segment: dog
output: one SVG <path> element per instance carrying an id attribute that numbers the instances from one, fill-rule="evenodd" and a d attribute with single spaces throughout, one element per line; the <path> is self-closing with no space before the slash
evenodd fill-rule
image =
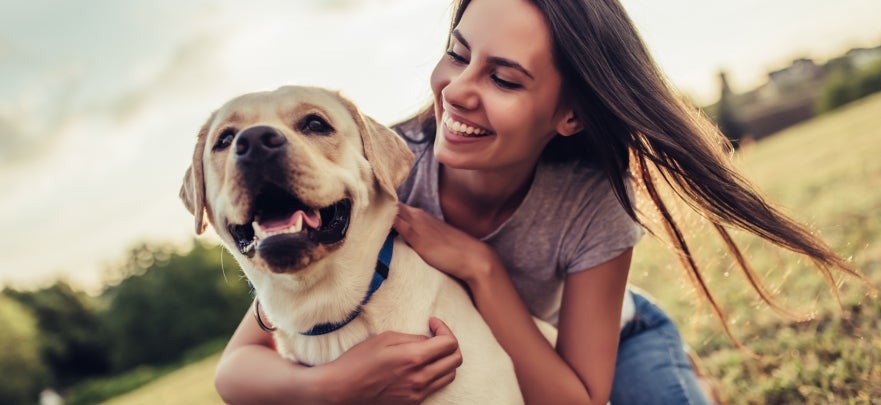
<path id="1" fill-rule="evenodd" d="M 239 264 L 255 290 L 258 320 L 272 324 L 277 350 L 283 357 L 309 366 L 330 362 L 364 339 L 387 330 L 428 336 L 428 320 L 432 315 L 444 320 L 457 337 L 464 360 L 453 382 L 427 398 L 426 404 L 523 404 L 512 362 L 473 305 L 467 292 L 458 282 L 427 265 L 405 242 L 389 236 L 397 209 L 396 189 L 407 177 L 414 157 L 403 140 L 390 129 L 361 113 L 353 103 L 335 92 L 316 87 L 288 86 L 267 92 L 253 93 L 234 98 L 212 114 L 199 132 L 191 166 L 186 170 L 180 196 L 195 219 L 195 231 L 200 235 L 210 223 Z M 387 263 L 376 264 L 381 255 Z"/>

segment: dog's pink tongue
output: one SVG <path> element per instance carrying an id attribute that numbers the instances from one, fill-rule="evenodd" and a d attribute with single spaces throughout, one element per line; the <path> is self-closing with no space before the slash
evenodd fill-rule
<path id="1" fill-rule="evenodd" d="M 259 225 L 264 231 L 268 232 L 282 230 L 286 229 L 294 225 L 302 219 L 303 223 L 307 226 L 313 229 L 319 228 L 321 224 L 321 220 L 319 215 L 315 214 L 311 216 L 307 215 L 304 211 L 300 210 L 292 214 L 290 217 L 270 220 L 260 222 Z"/>

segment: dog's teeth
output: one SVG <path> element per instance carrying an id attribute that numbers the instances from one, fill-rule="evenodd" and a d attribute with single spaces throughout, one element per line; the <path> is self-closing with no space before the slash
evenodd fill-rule
<path id="1" fill-rule="evenodd" d="M 269 236 L 258 223 L 257 221 L 253 221 L 252 223 L 252 227 L 257 238 L 258 239 L 264 239 Z"/>
<path id="2" fill-rule="evenodd" d="M 285 228 L 278 228 L 270 230 L 267 230 L 261 226 L 257 221 L 252 222 L 252 226 L 257 239 L 264 239 L 275 235 L 287 233 L 300 233 L 303 229 L 303 213 L 296 213 L 293 224 Z"/>
<path id="3" fill-rule="evenodd" d="M 255 239 L 252 241 L 247 245 L 241 248 L 241 253 L 249 257 L 253 256 L 255 252 L 255 250 L 257 239 Z"/>
<path id="4" fill-rule="evenodd" d="M 295 222 L 292 226 L 287 229 L 288 232 L 292 232 L 294 233 L 299 232 L 302 230 L 303 220 L 303 215 L 299 214 L 295 214 L 296 218 L 295 217 Z"/>

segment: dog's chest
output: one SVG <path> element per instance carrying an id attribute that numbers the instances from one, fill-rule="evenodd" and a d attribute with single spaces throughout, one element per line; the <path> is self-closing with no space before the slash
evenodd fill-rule
<path id="1" fill-rule="evenodd" d="M 289 360 L 312 366 L 324 364 L 334 360 L 342 355 L 346 351 L 369 337 L 371 333 L 368 323 L 360 319 L 355 319 L 342 329 L 322 335 L 310 336 L 297 333 L 289 333 L 281 330 L 275 331 L 274 336 L 277 350 L 281 355 Z"/>
<path id="2" fill-rule="evenodd" d="M 428 318 L 434 314 L 433 309 L 441 278 L 437 273 L 421 276 L 420 288 L 415 288 L 409 275 L 391 273 L 392 275 L 373 296 L 368 304 L 363 307 L 357 317 L 343 327 L 330 333 L 312 336 L 289 332 L 279 329 L 274 334 L 278 352 L 288 359 L 310 365 L 320 365 L 334 360 L 354 346 L 372 336 L 387 331 L 392 331 L 411 334 L 428 334 Z M 408 269 L 416 276 L 422 272 L 414 266 Z"/>

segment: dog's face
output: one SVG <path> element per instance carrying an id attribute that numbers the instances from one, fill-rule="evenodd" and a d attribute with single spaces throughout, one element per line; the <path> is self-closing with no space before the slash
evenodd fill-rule
<path id="1" fill-rule="evenodd" d="M 206 218 L 231 250 L 237 250 L 239 260 L 248 260 L 257 268 L 276 273 L 291 273 L 317 262 L 344 243 L 351 220 L 375 199 L 382 195 L 394 197 L 396 188 L 406 177 L 413 157 L 402 140 L 392 131 L 360 113 L 353 104 L 336 93 L 318 88 L 290 86 L 269 92 L 247 94 L 230 101 L 212 115 L 199 133 L 191 167 L 187 171 L 181 191 L 182 200 L 195 217 L 197 234 L 204 231 Z"/>

